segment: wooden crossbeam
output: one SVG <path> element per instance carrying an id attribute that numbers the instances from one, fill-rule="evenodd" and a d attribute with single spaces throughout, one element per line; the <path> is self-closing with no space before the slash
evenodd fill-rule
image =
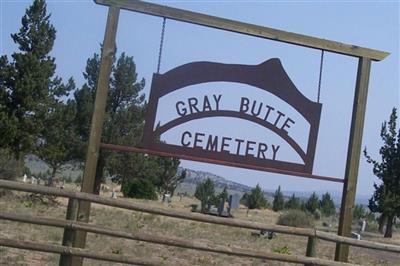
<path id="1" fill-rule="evenodd" d="M 267 27 L 252 24 L 199 13 L 147 2 L 135 0 L 94 0 L 98 4 L 109 6 L 115 6 L 127 10 L 155 16 L 164 17 L 170 19 L 209 27 L 238 33 L 287 43 L 306 47 L 318 49 L 340 54 L 356 57 L 364 57 L 376 61 L 382 60 L 391 53 L 357 46 L 320 38 L 294 33 Z"/>
<path id="2" fill-rule="evenodd" d="M 121 199 L 106 198 L 87 193 L 37 185 L 26 184 L 18 182 L 9 181 L 0 179 L 0 188 L 57 196 L 83 200 L 103 205 L 165 216 L 221 225 L 251 229 L 272 231 L 280 233 L 309 237 L 316 237 L 323 240 L 339 243 L 345 243 L 353 246 L 391 252 L 400 253 L 400 246 L 354 239 L 320 231 L 308 228 L 298 228 L 294 227 L 245 221 L 237 219 L 229 219 L 218 217 L 172 210 L 167 210 L 150 207 L 147 205 Z M 25 215 L 12 214 L 4 212 L 0 214 L 0 219 L 6 219 L 21 222 L 28 221 L 39 224 L 73 228 L 78 229 L 72 225 L 85 225 L 85 223 L 75 222 L 68 220 L 38 218 L 32 219 Z M 95 229 L 91 229 L 93 233 L 99 233 Z"/>

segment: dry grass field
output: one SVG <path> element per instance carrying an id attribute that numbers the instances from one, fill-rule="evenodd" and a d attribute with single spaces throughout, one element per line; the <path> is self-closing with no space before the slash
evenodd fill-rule
<path id="1" fill-rule="evenodd" d="M 291 254 L 305 255 L 307 238 L 281 234 L 271 240 L 252 236 L 250 230 L 183 220 L 130 211 L 93 204 L 90 222 L 96 224 L 130 232 L 137 231 L 142 231 L 165 236 L 172 236 L 187 239 L 195 239 L 202 242 L 272 252 L 287 247 Z M 146 258 L 152 257 L 162 260 L 168 265 L 288 265 L 284 263 L 237 257 L 153 244 L 137 241 L 114 238 L 88 233 L 87 248 L 106 254 L 122 254 L 128 256 Z M 27 199 L 26 193 L 14 192 L 11 196 L 0 197 L 0 207 L 1 211 L 65 219 L 67 200 L 63 198 L 57 198 L 57 204 L 48 205 Z M 63 229 L 0 220 L 0 237 L 60 244 L 62 239 Z M 34 252 L 5 247 L 0 247 L 0 265 L 27 265 L 31 266 L 58 265 L 58 255 L 38 252 Z M 351 247 L 350 262 L 363 265 L 400 265 L 400 254 L 381 252 Z M 247 215 L 247 209 L 241 208 L 234 212 L 235 219 L 240 219 L 268 223 L 275 223 L 279 214 L 269 210 L 252 210 Z M 132 200 L 141 202 L 155 207 L 186 211 L 190 211 L 190 204 L 198 202 L 194 199 L 184 197 L 180 202 L 179 197 L 175 197 L 171 204 L 165 204 L 158 201 Z M 335 244 L 330 242 L 319 240 L 317 244 L 317 253 L 319 258 L 333 259 Z M 400 236 L 397 232 L 392 239 L 388 240 L 377 234 L 368 233 L 363 239 L 400 245 Z M 100 261 L 85 259 L 84 265 L 120 265 Z M 109 197 L 110 193 L 103 193 L 103 196 Z"/>

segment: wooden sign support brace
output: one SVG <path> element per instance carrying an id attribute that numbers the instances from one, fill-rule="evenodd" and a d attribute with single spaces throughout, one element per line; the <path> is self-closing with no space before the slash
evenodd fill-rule
<path id="1" fill-rule="evenodd" d="M 353 108 L 349 142 L 345 174 L 345 182 L 343 188 L 338 234 L 342 236 L 350 236 L 351 232 L 351 227 L 353 216 L 355 198 L 361 150 L 365 114 L 367 99 L 371 60 L 363 57 L 359 59 Z M 348 262 L 349 246 L 346 244 L 336 244 L 335 260 L 337 261 Z"/>
<path id="2" fill-rule="evenodd" d="M 93 193 L 94 187 L 96 169 L 99 155 L 100 145 L 104 118 L 108 91 L 110 77 L 112 65 L 114 60 L 116 47 L 115 42 L 118 22 L 120 9 L 119 7 L 110 6 L 109 9 L 105 33 L 102 54 L 99 76 L 96 92 L 95 104 L 92 118 L 89 142 L 87 150 L 85 167 L 81 192 Z M 90 202 L 84 201 L 79 201 L 78 208 L 78 215 L 77 220 L 83 222 L 88 222 L 90 213 Z M 72 247 L 85 248 L 86 235 L 85 231 L 78 230 L 73 232 L 74 236 L 67 236 L 68 238 L 73 239 Z M 83 258 L 77 257 L 73 257 L 70 264 L 62 264 L 62 260 L 60 260 L 60 265 L 64 265 L 75 266 L 82 265 Z M 67 213 L 71 212 L 69 209 Z"/>

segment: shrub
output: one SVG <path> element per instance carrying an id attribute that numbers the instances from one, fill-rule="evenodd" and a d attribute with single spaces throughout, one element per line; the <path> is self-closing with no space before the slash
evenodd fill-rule
<path id="1" fill-rule="evenodd" d="M 286 245 L 282 247 L 277 247 L 273 248 L 273 252 L 281 254 L 285 254 L 290 255 L 291 253 L 290 249 Z"/>
<path id="2" fill-rule="evenodd" d="M 375 232 L 375 233 L 379 232 L 379 224 L 376 222 L 367 222 L 366 229 L 364 229 L 368 232 Z"/>
<path id="3" fill-rule="evenodd" d="M 311 213 L 313 214 L 319 207 L 319 199 L 316 193 L 314 191 L 312 194 L 306 202 L 305 205 L 306 210 Z"/>
<path id="4" fill-rule="evenodd" d="M 279 216 L 277 224 L 281 225 L 297 227 L 309 228 L 314 226 L 314 221 L 312 217 L 313 216 L 311 216 L 305 212 L 300 210 L 288 210 L 288 211 L 284 213 Z"/>
<path id="5" fill-rule="evenodd" d="M 77 177 L 76 178 L 74 182 L 76 185 L 81 185 L 82 183 L 82 176 L 80 175 Z"/>
<path id="6" fill-rule="evenodd" d="M 318 208 L 312 215 L 313 215 L 314 219 L 319 220 L 321 217 L 321 212 Z"/>
<path id="7" fill-rule="evenodd" d="M 228 190 L 227 192 L 227 187 L 226 185 L 220 194 L 219 193 L 217 197 L 220 199 L 223 199 L 225 203 L 226 202 L 227 202 L 229 197 Z"/>
<path id="8" fill-rule="evenodd" d="M 319 202 L 320 209 L 322 214 L 327 217 L 332 216 L 336 213 L 336 210 L 334 202 L 331 196 L 327 191 L 322 197 L 322 198 Z"/>
<path id="9" fill-rule="evenodd" d="M 366 210 L 365 207 L 361 204 L 357 204 L 354 209 L 353 214 L 353 219 L 357 220 L 365 218 L 367 213 L 366 214 Z"/>
<path id="10" fill-rule="evenodd" d="M 265 198 L 260 186 L 257 183 L 257 186 L 251 190 L 250 194 L 247 194 L 246 196 L 246 200 L 245 205 L 250 209 L 258 209 L 267 208 L 268 206 L 268 202 Z M 244 195 L 243 198 L 245 197 Z"/>
<path id="11" fill-rule="evenodd" d="M 285 204 L 285 208 L 288 209 L 300 209 L 301 207 L 301 202 L 299 198 L 295 196 L 294 192 L 291 197 L 289 199 Z"/>
<path id="12" fill-rule="evenodd" d="M 275 192 L 273 201 L 273 205 L 272 210 L 276 212 L 281 210 L 283 209 L 285 204 L 284 199 L 283 193 L 281 191 L 281 187 L 279 186 L 277 190 Z"/>
<path id="13" fill-rule="evenodd" d="M 130 181 L 122 188 L 123 195 L 126 197 L 155 200 L 158 198 L 156 192 L 154 185 L 148 180 L 146 179 L 134 179 Z"/>
<path id="14" fill-rule="evenodd" d="M 241 198 L 240 200 L 240 204 L 247 206 L 249 195 L 248 193 L 244 193 Z"/>

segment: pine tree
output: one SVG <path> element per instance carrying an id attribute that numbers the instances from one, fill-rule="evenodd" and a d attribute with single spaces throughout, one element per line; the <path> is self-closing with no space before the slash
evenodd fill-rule
<path id="1" fill-rule="evenodd" d="M 305 206 L 306 210 L 312 214 L 314 214 L 317 210 L 319 206 L 319 200 L 317 195 L 314 191 L 311 196 L 309 198 L 305 204 Z"/>
<path id="2" fill-rule="evenodd" d="M 153 186 L 160 183 L 161 168 L 160 168 L 156 157 L 148 156 L 143 156 L 142 154 L 134 153 L 118 153 L 112 155 L 108 157 L 107 166 L 107 172 L 112 176 L 116 175 L 121 176 L 121 184 L 122 190 L 130 181 L 138 179 L 145 179 L 149 181 Z"/>
<path id="3" fill-rule="evenodd" d="M 257 183 L 257 186 L 251 190 L 251 191 L 248 195 L 247 200 L 247 204 L 246 204 L 249 209 L 258 209 L 265 208 L 268 206 L 268 202 L 265 198 L 260 186 Z"/>
<path id="4" fill-rule="evenodd" d="M 301 202 L 299 198 L 295 196 L 294 192 L 292 195 L 286 203 L 285 206 L 286 209 L 300 209 L 301 207 Z"/>
<path id="5" fill-rule="evenodd" d="M 5 149 L 0 149 L 0 179 L 12 180 L 16 180 L 17 178 L 22 176 L 26 170 L 24 166 L 24 163 L 22 158 L 16 159 L 14 158 L 13 154 L 11 154 L 9 150 Z M 3 190 L 4 189 L 0 189 L 0 196 Z"/>
<path id="6" fill-rule="evenodd" d="M 54 62 L 54 58 L 49 55 L 53 47 L 56 36 L 56 31 L 54 27 L 50 22 L 50 17 L 47 13 L 45 0 L 35 0 L 27 10 L 21 21 L 22 25 L 19 32 L 11 35 L 12 39 L 18 46 L 19 51 L 12 54 L 12 61 L 8 62 L 7 56 L 2 56 L 0 62 L 0 143 L 0 148 L 9 148 L 13 153 L 17 157 L 26 153 L 34 150 L 39 134 L 44 126 L 44 120 L 49 108 L 49 103 L 55 97 L 63 96 L 59 88 L 61 80 L 54 76 L 56 67 Z"/>
<path id="7" fill-rule="evenodd" d="M 327 217 L 334 215 L 336 212 L 335 206 L 333 200 L 328 192 L 326 192 L 322 197 L 322 198 L 319 203 L 319 207 L 321 211 L 322 215 L 323 215 Z"/>
<path id="8" fill-rule="evenodd" d="M 227 189 L 227 186 L 224 186 L 223 190 L 221 192 L 218 196 L 219 199 L 223 199 L 225 203 L 227 200 L 228 202 L 228 197 L 229 197 Z"/>
<path id="9" fill-rule="evenodd" d="M 392 229 L 394 220 L 396 216 L 400 216 L 400 129 L 397 129 L 397 112 L 396 108 L 393 108 L 390 117 L 389 122 L 385 121 L 382 125 L 380 135 L 384 143 L 379 152 L 381 158 L 381 162 L 376 161 L 369 156 L 365 148 L 364 153 L 367 159 L 367 162 L 373 164 L 373 173 L 380 179 L 381 183 L 379 184 L 374 183 L 375 191 L 372 197 L 369 201 L 369 209 L 373 212 L 377 212 L 382 213 L 382 220 L 387 219 L 386 231 L 384 236 L 389 238 L 392 237 Z"/>
<path id="10" fill-rule="evenodd" d="M 240 200 L 240 204 L 242 204 L 246 206 L 248 206 L 249 193 L 248 195 L 248 193 L 244 193 L 241 198 Z"/>
<path id="11" fill-rule="evenodd" d="M 144 123 L 145 110 L 143 89 L 145 84 L 144 79 L 137 81 L 138 77 L 135 64 L 132 57 L 122 53 L 113 66 L 113 70 L 107 99 L 106 112 L 102 136 L 102 142 L 107 143 L 116 143 L 124 145 L 136 145 L 140 140 Z M 77 106 L 77 115 L 75 119 L 76 131 L 81 141 L 82 151 L 86 151 L 85 146 L 88 141 L 90 130 L 91 119 L 93 111 L 100 66 L 100 55 L 94 54 L 92 58 L 88 59 L 84 75 L 86 82 L 80 90 L 76 91 L 74 95 Z M 99 192 L 101 183 L 104 179 L 105 170 L 111 173 L 117 173 L 123 171 L 124 164 L 132 161 L 139 162 L 147 161 L 141 155 L 131 154 L 117 155 L 113 155 L 122 161 L 116 163 L 117 158 L 114 158 L 114 164 L 107 165 L 107 160 L 111 155 L 109 151 L 101 150 L 99 156 L 96 172 L 95 193 Z M 84 160 L 84 153 L 77 154 L 77 159 Z M 122 175 L 125 178 L 134 179 L 139 176 L 128 176 Z M 117 169 L 108 169 L 113 166 Z"/>
<path id="12" fill-rule="evenodd" d="M 142 136 L 146 106 L 144 102 L 144 94 L 142 93 L 145 83 L 144 79 L 138 81 L 138 77 L 133 58 L 122 53 L 118 60 L 114 63 L 107 101 L 106 112 L 102 135 L 102 142 L 107 143 L 114 143 L 135 146 L 140 142 Z M 157 189 L 161 194 L 168 193 L 173 194 L 178 184 L 185 178 L 185 174 L 176 175 L 180 160 L 172 158 L 161 158 L 150 156 L 145 157 L 143 154 L 117 154 L 109 152 L 105 150 L 101 150 L 99 156 L 96 172 L 95 192 L 98 193 L 106 171 L 112 175 L 119 174 L 122 178 L 122 188 L 132 180 L 143 178 L 148 179 Z M 100 56 L 94 53 L 93 57 L 88 59 L 84 75 L 86 82 L 80 90 L 76 91 L 74 95 L 77 106 L 77 115 L 75 119 L 76 129 L 81 141 L 82 151 L 86 150 L 84 147 L 88 140 L 91 120 L 94 104 L 100 65 Z M 84 160 L 84 153 L 80 153 L 77 157 Z"/>
<path id="13" fill-rule="evenodd" d="M 183 181 L 186 176 L 186 171 L 182 171 L 179 175 L 178 173 L 178 169 L 180 162 L 180 160 L 176 158 L 162 157 L 157 157 L 156 161 L 160 170 L 159 178 L 155 184 L 159 189 L 163 196 L 165 194 L 170 194 L 172 197 L 177 186 Z"/>
<path id="14" fill-rule="evenodd" d="M 277 190 L 275 192 L 273 202 L 273 207 L 272 207 L 275 212 L 282 210 L 284 207 L 285 202 L 284 201 L 283 193 L 281 191 L 281 187 L 279 186 Z"/>
<path id="15" fill-rule="evenodd" d="M 35 154 L 42 160 L 52 169 L 51 176 L 54 180 L 56 173 L 68 162 L 74 159 L 77 146 L 77 137 L 75 133 L 73 122 L 76 114 L 76 106 L 75 101 L 71 99 L 65 101 L 55 98 L 49 106 L 51 107 L 45 117 L 45 126 L 41 131 Z M 75 84 L 71 78 L 68 83 L 60 86 L 60 90 L 62 90 L 66 93 L 73 91 L 75 88 Z"/>
<path id="16" fill-rule="evenodd" d="M 195 197 L 201 201 L 201 212 L 204 213 L 209 210 L 209 206 L 211 202 L 215 196 L 214 182 L 209 178 L 208 178 L 203 182 L 199 183 L 196 188 L 195 194 Z"/>

